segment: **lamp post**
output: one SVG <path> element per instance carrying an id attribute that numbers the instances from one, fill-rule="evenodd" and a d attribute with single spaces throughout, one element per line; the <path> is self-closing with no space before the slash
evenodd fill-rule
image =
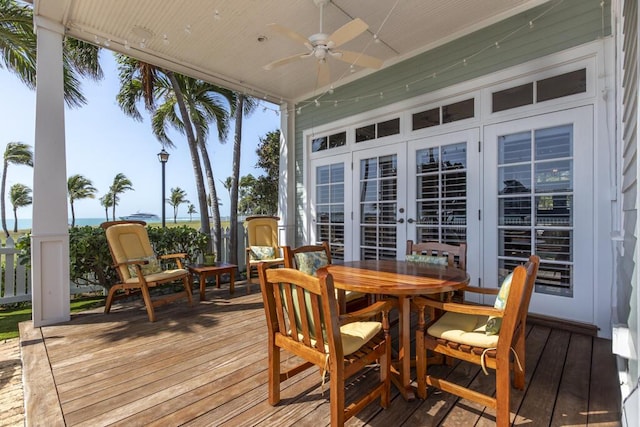
<path id="1" fill-rule="evenodd" d="M 169 153 L 163 148 L 160 153 L 157 154 L 158 158 L 161 163 L 162 167 L 162 227 L 164 228 L 166 225 L 166 213 L 165 206 L 166 208 L 165 187 L 165 166 L 169 158 Z"/>

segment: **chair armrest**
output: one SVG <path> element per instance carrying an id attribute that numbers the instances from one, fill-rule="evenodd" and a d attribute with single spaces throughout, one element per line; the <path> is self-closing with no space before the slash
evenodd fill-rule
<path id="1" fill-rule="evenodd" d="M 388 313 L 391 309 L 395 308 L 397 305 L 395 300 L 382 300 L 384 301 L 379 301 L 359 310 L 344 314 L 340 314 L 340 325 L 342 325 L 357 321 L 369 319 L 381 313 L 386 312 Z"/>
<path id="2" fill-rule="evenodd" d="M 472 292 L 482 294 L 493 295 L 497 295 L 499 292 L 499 288 L 483 288 L 471 286 L 467 286 L 459 290 L 466 292 Z"/>
<path id="3" fill-rule="evenodd" d="M 173 254 L 168 254 L 160 255 L 156 258 L 163 259 L 184 258 L 188 257 L 186 253 L 175 253 Z"/>
<path id="4" fill-rule="evenodd" d="M 442 302 L 422 297 L 417 297 L 413 299 L 414 305 L 423 311 L 426 306 L 447 312 L 452 312 L 466 314 L 480 315 L 502 317 L 504 316 L 504 311 L 489 306 L 465 304 L 445 302 Z"/>
<path id="5" fill-rule="evenodd" d="M 149 264 L 149 261 L 140 259 L 141 260 L 130 260 L 114 264 L 114 267 L 122 266 L 135 265 L 144 265 Z"/>

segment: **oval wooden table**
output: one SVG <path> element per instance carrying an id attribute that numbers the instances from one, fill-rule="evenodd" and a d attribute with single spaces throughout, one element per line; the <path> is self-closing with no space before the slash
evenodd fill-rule
<path id="1" fill-rule="evenodd" d="M 410 310 L 411 297 L 418 295 L 435 294 L 459 289 L 469 284 L 469 275 L 463 270 L 454 267 L 390 260 L 362 260 L 330 265 L 326 267 L 333 277 L 335 287 L 346 290 L 368 293 L 394 296 L 398 298 L 399 306 L 399 338 L 398 361 L 399 371 L 392 378 L 405 399 L 409 400 L 415 398 L 415 394 L 411 384 L 410 372 L 411 366 L 410 341 L 411 341 Z"/>

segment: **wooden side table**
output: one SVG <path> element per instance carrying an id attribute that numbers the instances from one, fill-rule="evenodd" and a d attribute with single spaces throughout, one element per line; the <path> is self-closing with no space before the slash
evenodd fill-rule
<path id="1" fill-rule="evenodd" d="M 226 273 L 230 274 L 230 293 L 234 294 L 234 288 L 235 272 L 237 265 L 221 262 L 216 262 L 212 264 L 196 264 L 187 266 L 190 273 L 199 276 L 200 298 L 201 302 L 207 299 L 205 298 L 206 278 L 215 275 L 216 277 L 216 287 L 220 289 L 220 275 Z"/>

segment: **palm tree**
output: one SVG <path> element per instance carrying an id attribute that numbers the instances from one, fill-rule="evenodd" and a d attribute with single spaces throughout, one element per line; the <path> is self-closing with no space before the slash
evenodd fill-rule
<path id="1" fill-rule="evenodd" d="M 31 5 L 13 0 L 0 0 L 0 68 L 5 68 L 18 76 L 29 88 L 34 89 L 36 81 L 36 36 L 33 25 L 33 10 Z M 86 99 L 80 91 L 80 77 L 86 77 L 96 80 L 102 79 L 103 73 L 99 63 L 99 56 L 100 48 L 89 43 L 68 37 L 64 38 L 63 55 L 64 95 L 67 106 L 76 107 L 86 104 Z"/>
<path id="2" fill-rule="evenodd" d="M 9 164 L 22 165 L 27 165 L 33 167 L 33 155 L 30 145 L 19 142 L 9 142 L 6 146 L 4 154 L 4 158 L 2 176 L 0 183 L 0 215 L 2 218 L 2 227 L 7 238 L 9 234 L 6 223 L 5 194 L 7 169 Z"/>
<path id="3" fill-rule="evenodd" d="M 234 264 L 238 263 L 237 255 L 238 239 L 237 241 L 238 229 L 238 196 L 240 167 L 241 142 L 242 136 L 242 123 L 243 117 L 248 116 L 254 111 L 258 104 L 258 100 L 254 98 L 248 97 L 241 93 L 237 94 L 235 109 L 235 124 L 232 177 L 230 195 L 230 262 Z"/>
<path id="4" fill-rule="evenodd" d="M 74 201 L 87 198 L 93 199 L 97 190 L 92 184 L 92 181 L 85 177 L 79 174 L 77 174 L 68 178 L 67 186 L 72 218 L 71 226 L 75 227 L 75 218 Z"/>
<path id="5" fill-rule="evenodd" d="M 13 230 L 15 234 L 18 232 L 18 223 L 17 210 L 18 208 L 27 206 L 32 204 L 33 200 L 30 194 L 31 194 L 32 190 L 27 186 L 23 184 L 17 183 L 10 188 L 10 200 L 13 206 L 14 220 L 14 226 Z"/>
<path id="6" fill-rule="evenodd" d="M 109 220 L 108 210 L 113 206 L 114 201 L 119 203 L 119 197 L 115 196 L 115 197 L 109 192 L 106 193 L 106 194 L 102 196 L 99 200 L 101 205 L 105 208 L 105 213 L 106 221 L 110 221 Z"/>
<path id="7" fill-rule="evenodd" d="M 129 190 L 133 190 L 132 183 L 123 173 L 118 173 L 114 178 L 113 182 L 109 189 L 109 193 L 112 198 L 112 218 L 115 222 L 115 209 L 119 201 L 119 195 Z"/>
<path id="8" fill-rule="evenodd" d="M 224 108 L 223 98 L 232 97 L 234 93 L 211 84 L 166 71 L 124 56 L 118 56 L 121 88 L 117 96 L 118 103 L 125 113 L 137 120 L 143 119 L 137 108 L 137 103 L 143 99 L 147 109 L 153 112 L 152 125 L 154 133 L 164 146 L 175 146 L 167 136 L 166 129 L 169 125 L 186 135 L 194 172 L 200 215 L 201 231 L 207 235 L 211 235 L 207 205 L 207 197 L 201 164 L 205 165 L 210 192 L 215 195 L 215 185 L 205 144 L 209 129 L 208 124 L 212 121 L 216 122 L 221 140 L 227 134 L 229 113 Z M 162 103 L 159 107 L 155 107 L 156 100 Z M 216 245 L 221 244 L 218 237 Z"/>
<path id="9" fill-rule="evenodd" d="M 229 116 L 233 114 L 236 97 L 235 93 L 227 89 L 221 88 L 203 81 L 190 78 L 180 75 L 173 75 L 179 92 L 183 94 L 185 102 L 196 136 L 196 144 L 201 156 L 209 189 L 209 201 L 217 201 L 218 199 L 213 172 L 207 149 L 206 142 L 209 131 L 209 123 L 214 122 L 217 126 L 218 138 L 222 143 L 226 138 L 228 132 Z M 164 114 L 175 115 L 176 110 L 170 102 L 167 109 L 159 107 L 152 121 L 154 128 L 154 133 L 162 138 L 166 137 L 164 126 L 167 122 L 172 124 L 177 129 L 181 129 L 182 123 Z M 216 253 L 221 253 L 222 245 L 221 223 L 218 203 L 210 203 L 214 225 L 214 241 Z M 231 112 L 227 112 L 225 104 L 231 107 Z M 172 90 L 176 87 L 172 83 Z"/>
<path id="10" fill-rule="evenodd" d="M 190 201 L 186 199 L 186 192 L 179 187 L 175 188 L 171 188 L 171 192 L 170 197 L 167 201 L 173 208 L 174 214 L 174 223 L 177 223 L 177 219 L 178 209 L 181 204 L 186 203 L 190 203 Z"/>
<path id="11" fill-rule="evenodd" d="M 192 221 L 192 215 L 196 213 L 197 213 L 195 205 L 191 204 L 189 204 L 187 209 L 187 213 L 188 213 L 190 217 L 190 221 Z"/>

